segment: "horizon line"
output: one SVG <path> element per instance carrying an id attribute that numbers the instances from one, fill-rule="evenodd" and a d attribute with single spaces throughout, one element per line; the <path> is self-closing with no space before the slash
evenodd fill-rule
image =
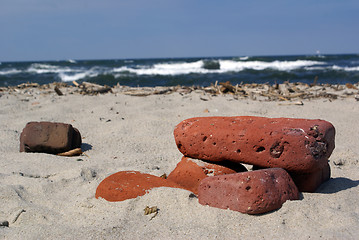
<path id="1" fill-rule="evenodd" d="M 178 57 L 180 56 L 174 57 L 144 57 L 122 58 L 91 58 L 75 59 L 71 58 L 54 60 L 14 60 L 6 61 L 0 60 L 0 66 L 2 64 L 1 63 L 22 62 L 52 62 L 73 61 L 101 61 L 128 60 L 134 60 L 155 59 L 187 59 L 208 58 L 223 58 L 244 57 L 279 57 L 288 56 L 286 57 L 295 56 L 321 56 L 342 55 L 359 55 L 359 53 L 327 53 L 329 54 L 317 52 L 316 53 L 306 54 L 274 54 L 252 55 L 248 55 L 216 56 L 198 56 Z"/>

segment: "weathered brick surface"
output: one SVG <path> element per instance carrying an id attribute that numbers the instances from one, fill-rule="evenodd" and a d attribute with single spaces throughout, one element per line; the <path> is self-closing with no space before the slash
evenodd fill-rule
<path id="1" fill-rule="evenodd" d="M 304 192 L 314 192 L 318 189 L 321 184 L 330 179 L 331 172 L 329 164 L 327 164 L 322 168 L 315 171 L 315 172 L 299 174 L 297 173 L 289 173 L 298 188 L 299 191 Z"/>
<path id="2" fill-rule="evenodd" d="M 330 179 L 331 171 L 328 162 L 325 166 L 313 172 L 307 173 L 302 173 L 288 172 L 292 178 L 297 187 L 300 192 L 315 192 L 321 184 Z M 257 166 L 253 166 L 253 170 L 254 170 L 267 169 L 265 168 L 259 167 Z"/>
<path id="3" fill-rule="evenodd" d="M 20 152 L 41 152 L 55 154 L 64 152 L 68 151 L 72 149 L 81 147 L 81 137 L 80 132 L 69 124 L 62 123 L 46 122 L 29 122 L 25 127 L 22 132 L 20 136 Z"/>
<path id="4" fill-rule="evenodd" d="M 270 169 L 266 169 L 233 174 L 208 177 L 202 180 L 199 187 L 198 197 L 200 204 L 225 209 L 229 209 L 249 214 L 258 214 L 268 212 L 280 208 L 285 201 L 290 200 L 295 200 L 299 199 L 299 191 L 289 175 L 284 169 L 276 168 L 272 168 Z"/>
<path id="5" fill-rule="evenodd" d="M 111 175 L 103 180 L 99 185 L 96 190 L 95 198 L 101 197 L 108 201 L 114 202 L 115 201 L 121 201 L 138 197 L 144 195 L 151 189 L 158 187 L 168 187 L 181 188 L 180 186 L 166 179 L 148 174 L 143 173 L 135 171 L 122 171 Z"/>
<path id="6" fill-rule="evenodd" d="M 247 171 L 247 169 L 242 165 L 238 163 L 226 162 L 220 162 L 221 165 L 194 159 L 183 157 L 181 161 L 177 165 L 175 169 L 169 174 L 167 179 L 180 185 L 185 189 L 191 191 L 195 194 L 198 194 L 198 187 L 201 180 L 209 176 L 214 176 L 239 172 Z"/>
<path id="7" fill-rule="evenodd" d="M 288 118 L 270 118 L 243 116 L 241 117 L 201 117 L 188 119 L 183 121 L 177 125 L 174 131 L 175 140 L 178 148 L 184 155 L 188 157 L 210 161 L 220 161 L 227 160 L 235 162 L 257 165 L 263 167 L 280 167 L 292 172 L 303 173 L 313 172 L 325 166 L 329 157 L 335 146 L 335 130 L 332 124 L 323 120 L 294 119 Z"/>

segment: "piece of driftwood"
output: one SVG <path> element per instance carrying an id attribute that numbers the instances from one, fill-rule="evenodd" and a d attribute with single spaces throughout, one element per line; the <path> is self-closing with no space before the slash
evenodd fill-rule
<path id="1" fill-rule="evenodd" d="M 56 85 L 54 89 L 57 94 L 57 95 L 62 96 L 63 94 L 61 90 L 60 90 Z"/>
<path id="2" fill-rule="evenodd" d="M 59 156 L 78 156 L 82 154 L 83 153 L 81 148 L 76 148 L 74 149 L 73 149 L 69 151 L 57 154 Z"/>
<path id="3" fill-rule="evenodd" d="M 82 94 L 96 95 L 100 93 L 106 93 L 111 91 L 112 89 L 112 88 L 106 85 L 102 86 L 102 85 L 86 82 L 83 82 L 80 86 L 80 87 L 83 91 L 82 90 Z"/>
<path id="4" fill-rule="evenodd" d="M 137 96 L 142 97 L 152 95 L 152 92 L 147 92 L 139 90 L 140 91 L 130 91 L 122 92 L 123 94 L 133 96 Z"/>
<path id="5" fill-rule="evenodd" d="M 146 206 L 144 210 L 144 215 L 148 215 L 154 213 L 156 213 L 149 219 L 151 220 L 155 217 L 157 216 L 159 210 L 157 206 L 153 206 L 153 207 Z"/>
<path id="6" fill-rule="evenodd" d="M 77 87 L 81 86 L 79 85 L 81 84 L 78 84 L 75 80 L 71 82 Z"/>
<path id="7" fill-rule="evenodd" d="M 18 219 L 22 213 L 26 212 L 27 211 L 23 209 L 19 209 L 15 212 L 14 212 L 12 221 L 11 222 L 11 223 L 15 223 Z"/>
<path id="8" fill-rule="evenodd" d="M 278 105 L 303 105 L 305 104 L 301 101 L 296 101 L 298 102 L 286 102 L 278 103 Z"/>
<path id="9" fill-rule="evenodd" d="M 218 83 L 221 85 L 220 91 L 223 93 L 235 93 L 236 91 L 236 87 L 235 87 L 228 81 L 226 82 L 222 82 Z"/>

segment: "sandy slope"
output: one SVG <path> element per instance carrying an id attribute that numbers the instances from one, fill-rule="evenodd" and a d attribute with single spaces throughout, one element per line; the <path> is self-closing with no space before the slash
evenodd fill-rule
<path id="1" fill-rule="evenodd" d="M 24 95 L 3 93 L 0 99 L 0 221 L 9 220 L 10 227 L 0 227 L 0 239 L 270 239 L 356 239 L 359 235 L 359 123 L 359 103 L 354 98 L 331 101 L 323 99 L 305 101 L 303 106 L 281 106 L 276 102 L 264 102 L 248 100 L 234 100 L 230 95 L 213 97 L 206 101 L 201 100 L 202 92 L 193 92 L 189 94 L 152 95 L 145 97 L 137 97 L 120 94 L 109 94 L 93 96 L 72 95 L 58 96 L 54 94 L 46 95 Z M 337 128 L 336 147 L 330 159 L 332 178 L 315 193 L 303 193 L 303 200 L 287 202 L 278 211 L 258 216 L 251 216 L 228 210 L 223 210 L 200 205 L 197 199 L 187 191 L 179 189 L 159 188 L 142 197 L 114 203 L 94 198 L 96 187 L 107 175 L 124 170 L 135 170 L 160 176 L 171 171 L 181 159 L 181 153 L 177 150 L 173 136 L 173 128 L 183 119 L 198 116 L 233 116 L 248 115 L 274 117 L 318 118 L 330 121 Z M 34 153 L 19 153 L 19 135 L 28 121 L 53 121 L 70 123 L 81 131 L 87 156 L 65 157 Z M 160 209 L 159 214 L 151 220 L 149 215 L 145 216 L 143 209 L 147 206 L 156 206 Z"/>

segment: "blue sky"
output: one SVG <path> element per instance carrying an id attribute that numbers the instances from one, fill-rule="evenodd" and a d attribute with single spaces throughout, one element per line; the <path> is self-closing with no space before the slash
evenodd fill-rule
<path id="1" fill-rule="evenodd" d="M 323 54 L 350 53 L 359 53 L 359 0 L 331 0 L 273 1 L 205 0 L 65 0 L 60 1 L 42 0 L 0 0 L 0 61 L 41 60 L 142 58 L 163 57 L 226 56 L 314 54 L 318 50 Z"/>

